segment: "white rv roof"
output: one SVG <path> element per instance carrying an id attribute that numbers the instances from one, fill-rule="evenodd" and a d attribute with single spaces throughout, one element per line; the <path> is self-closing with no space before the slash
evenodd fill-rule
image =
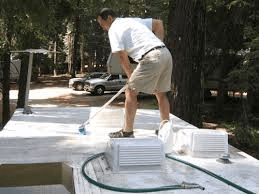
<path id="1" fill-rule="evenodd" d="M 11 119 L 0 133 L 0 164 L 15 164 L 38 163 L 64 162 L 73 168 L 73 173 L 75 189 L 75 193 L 100 193 L 104 194 L 113 193 L 118 193 L 112 191 L 99 188 L 86 181 L 81 172 L 82 165 L 89 156 L 105 151 L 106 145 L 109 140 L 108 133 L 119 129 L 124 125 L 122 121 L 124 109 L 120 108 L 107 109 L 97 116 L 88 130 L 88 135 L 78 135 L 78 128 L 86 119 L 98 109 L 94 107 L 89 108 L 45 107 L 32 107 L 33 114 L 27 115 L 22 113 L 23 109 L 17 109 Z M 173 185 L 183 183 L 181 182 L 196 183 L 205 188 L 204 192 L 198 189 L 188 190 L 166 191 L 157 192 L 158 194 L 181 193 L 218 193 L 235 194 L 243 192 L 208 175 L 198 170 L 172 160 L 166 160 L 164 171 L 153 173 L 114 173 L 109 170 L 103 160 L 99 158 L 88 166 L 86 170 L 89 175 L 98 181 L 115 186 L 127 188 L 144 188 Z M 255 193 L 259 193 L 259 164 L 258 160 L 243 152 L 229 145 L 230 158 L 231 164 L 224 164 L 217 162 L 217 158 L 195 158 L 191 156 L 172 153 L 169 155 L 189 162 L 208 170 L 234 183 Z M 136 137 L 154 137 L 154 130 L 158 128 L 159 124 L 159 111 L 138 109 L 135 126 L 136 132 Z M 173 117 L 176 126 L 185 128 L 187 123 L 174 116 Z"/>

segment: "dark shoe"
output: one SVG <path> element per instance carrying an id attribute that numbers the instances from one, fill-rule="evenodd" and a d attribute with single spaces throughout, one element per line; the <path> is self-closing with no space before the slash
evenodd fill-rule
<path id="1" fill-rule="evenodd" d="M 116 132 L 110 133 L 109 132 L 109 137 L 112 138 L 134 138 L 134 132 L 133 131 L 131 132 L 124 132 L 122 128 L 121 130 Z"/>

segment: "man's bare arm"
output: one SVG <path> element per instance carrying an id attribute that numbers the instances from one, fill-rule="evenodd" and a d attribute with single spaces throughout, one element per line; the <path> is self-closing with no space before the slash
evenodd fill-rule
<path id="1" fill-rule="evenodd" d="M 125 51 L 120 51 L 118 52 L 119 56 L 119 62 L 123 70 L 126 74 L 129 79 L 131 75 L 133 71 L 133 70 L 131 66 L 129 61 L 127 52 Z"/>
<path id="2" fill-rule="evenodd" d="M 152 19 L 152 30 L 155 35 L 162 41 L 164 40 L 164 35 L 165 37 L 164 30 L 163 21 L 161 20 L 156 19 Z"/>

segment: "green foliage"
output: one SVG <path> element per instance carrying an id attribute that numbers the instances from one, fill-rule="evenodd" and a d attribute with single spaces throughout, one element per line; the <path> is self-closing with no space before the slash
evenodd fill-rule
<path id="1" fill-rule="evenodd" d="M 166 20 L 167 19 L 168 11 L 169 0 L 158 1 L 150 0 L 143 1 L 135 0 L 118 0 L 116 1 L 112 0 L 80 1 L 75 0 L 71 1 L 71 5 L 74 11 L 74 15 L 71 19 L 73 26 L 72 31 L 73 37 L 80 36 L 81 42 L 84 52 L 88 54 L 92 58 L 96 56 L 96 64 L 106 64 L 106 62 L 110 52 L 110 47 L 108 38 L 107 34 L 101 29 L 96 21 L 96 17 L 99 12 L 101 8 L 109 7 L 115 10 L 119 16 L 125 17 L 130 16 L 162 18 Z"/>
<path id="2" fill-rule="evenodd" d="M 39 33 L 39 23 L 35 23 L 36 19 L 40 17 L 40 15 L 44 12 L 44 8 L 43 1 L 39 0 L 35 1 L 23 0 L 25 1 L 13 0 L 5 0 L 1 1 L 0 12 L 1 14 L 0 19 L 3 25 L 2 24 L 0 29 L 1 33 L 5 35 L 1 39 L 1 44 L 0 42 L 1 47 L 6 48 L 9 52 L 9 50 L 24 49 L 29 48 L 23 46 L 32 46 L 28 43 L 33 39 L 30 37 L 34 37 L 39 40 L 34 42 L 42 42 L 43 33 Z M 6 50 L 1 50 L 2 54 Z M 9 36 L 10 40 L 6 38 Z"/>
<path id="3" fill-rule="evenodd" d="M 210 59 L 220 58 L 218 65 L 222 65 L 223 73 L 221 78 L 228 84 L 228 88 L 232 88 L 234 90 L 244 91 L 251 93 L 256 92 L 258 83 L 258 79 L 259 43 L 259 28 L 258 24 L 259 14 L 259 7 L 255 0 L 206 0 L 207 14 L 208 23 L 207 28 L 207 57 Z M 233 125 L 233 132 L 235 135 L 237 140 L 241 145 L 249 147 L 254 145 L 259 146 L 258 133 L 258 129 L 255 129 L 248 125 L 251 119 L 242 115 L 240 120 Z M 227 69 L 225 67 L 231 62 L 226 60 L 229 55 L 237 56 L 235 60 L 233 60 L 234 64 Z M 243 115 L 250 114 L 247 108 L 248 104 L 246 103 L 242 108 Z"/>
<path id="4" fill-rule="evenodd" d="M 0 56 L 4 54 L 3 53 L 7 52 L 6 51 L 5 52 L 7 39 L 6 32 L 7 34 L 6 29 L 6 25 L 4 21 L 0 19 Z"/>
<path id="5" fill-rule="evenodd" d="M 43 47 L 48 49 L 51 41 L 58 41 L 58 51 L 64 50 L 63 38 L 67 30 L 68 23 L 75 24 L 75 16 L 80 18 L 79 30 L 73 25 L 72 32 L 73 36 L 77 34 L 83 35 L 82 43 L 85 51 L 92 55 L 97 54 L 98 63 L 105 63 L 109 53 L 109 41 L 107 35 L 99 27 L 96 21 L 96 16 L 100 8 L 107 7 L 111 7 L 121 16 L 135 16 L 142 17 L 163 18 L 167 30 L 167 20 L 169 12 L 169 6 L 170 0 L 69 0 L 1 0 L 0 5 L 0 53 L 6 53 L 7 38 L 6 33 L 12 34 L 12 41 L 9 45 L 11 50 Z M 259 53 L 258 49 L 259 45 L 259 26 L 255 24 L 259 20 L 258 5 L 249 0 L 205 0 L 206 8 L 207 23 L 206 30 L 207 30 L 206 41 L 207 53 L 214 53 L 213 56 L 219 55 L 223 52 L 228 53 L 236 53 L 242 49 L 245 50 L 250 49 L 250 52 L 245 54 L 243 60 L 253 66 L 258 57 Z M 254 70 L 249 66 L 248 70 Z M 229 75 L 236 75 L 235 72 Z M 239 70 L 236 67 L 235 71 Z"/>
<path id="6" fill-rule="evenodd" d="M 223 50 L 223 52 L 233 50 L 231 51 L 237 52 L 243 48 L 243 31 L 244 24 L 242 20 L 243 16 L 242 11 L 244 10 L 229 9 L 225 2 L 226 1 L 207 1 L 207 28 L 206 26 L 207 34 L 207 38 L 206 43 L 208 48 L 212 48 L 219 49 Z"/>
<path id="7" fill-rule="evenodd" d="M 230 134 L 235 134 L 235 137 L 237 141 L 241 146 L 248 147 L 258 147 L 259 149 L 259 128 L 248 126 L 244 124 L 244 120 L 240 120 L 239 122 L 234 122 L 228 123 L 224 122 L 220 124 L 220 127 L 226 128 L 228 129 Z"/>
<path id="8" fill-rule="evenodd" d="M 57 42 L 57 51 L 63 51 L 64 47 L 63 39 L 66 32 L 67 24 L 67 18 L 71 15 L 72 11 L 70 4 L 68 0 L 25 0 L 21 1 L 17 0 L 11 0 L 9 1 L 1 1 L 0 12 L 1 13 L 0 20 L 0 33 L 5 36 L 0 36 L 0 55 L 7 53 L 11 50 L 22 50 L 30 48 L 39 48 L 52 49 L 53 51 L 53 46 L 51 48 L 50 43 L 53 41 Z M 7 37 L 8 33 L 10 36 L 10 43 Z M 51 65 L 46 58 L 46 64 Z M 58 55 L 62 56 L 62 53 Z"/>
<path id="9" fill-rule="evenodd" d="M 243 8 L 249 6 L 249 5 L 248 1 L 242 0 L 236 0 L 232 1 L 226 6 L 230 9 L 233 7 L 239 7 Z"/>
<path id="10" fill-rule="evenodd" d="M 253 128 L 248 126 L 246 126 L 242 123 L 236 123 L 233 129 L 233 133 L 235 134 L 236 139 L 240 145 L 247 147 L 258 146 L 259 146 L 259 140 L 258 133 L 258 129 Z"/>
<path id="11" fill-rule="evenodd" d="M 259 58 L 259 26 L 256 24 L 259 18 L 258 6 L 255 1 L 245 0 L 206 0 L 207 16 L 207 22 L 206 47 L 207 59 L 209 63 L 214 63 L 218 61 L 214 59 L 219 59 L 219 62 L 215 65 L 208 65 L 205 71 L 209 72 L 208 75 L 216 68 L 222 67 L 224 74 L 222 75 L 229 75 L 226 77 L 221 77 L 233 87 L 231 88 L 239 89 L 243 91 L 248 91 L 248 89 L 254 89 L 254 85 L 258 82 L 258 74 L 256 64 Z M 226 57 L 234 54 L 236 56 L 235 63 L 230 70 L 229 68 L 227 72 L 225 66 L 229 66 L 229 61 L 226 60 Z"/>
<path id="12" fill-rule="evenodd" d="M 259 14 L 258 7 L 254 4 L 249 1 L 235 0 L 237 1 L 232 1 L 229 5 L 229 9 L 241 8 L 246 11 L 242 13 L 246 16 L 244 16 L 244 25 L 243 29 L 244 43 L 243 49 L 241 53 L 243 57 L 243 61 L 239 64 L 242 64 L 233 69 L 233 71 L 229 73 L 229 77 L 228 79 L 231 83 L 235 83 L 243 91 L 253 90 L 256 89 L 254 84 L 259 82 L 258 77 L 257 67 L 257 62 L 259 59 L 259 28 L 256 22 L 259 18 Z"/>
<path id="13" fill-rule="evenodd" d="M 255 66 L 253 66 L 249 63 L 248 62 L 244 62 L 244 63 L 239 66 L 238 66 L 228 74 L 228 78 L 224 80 L 231 86 L 231 87 L 244 92 L 247 91 L 251 91 L 255 89 L 255 85 L 254 85 L 258 80 L 258 74 L 257 74 Z"/>

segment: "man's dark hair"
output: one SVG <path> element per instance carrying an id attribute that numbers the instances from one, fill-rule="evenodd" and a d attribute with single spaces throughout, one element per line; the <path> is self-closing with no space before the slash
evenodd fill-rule
<path id="1" fill-rule="evenodd" d="M 100 16 L 103 20 L 107 20 L 107 19 L 109 15 L 113 17 L 114 19 L 116 16 L 116 15 L 114 11 L 110 8 L 103 8 L 100 12 L 98 16 Z"/>

